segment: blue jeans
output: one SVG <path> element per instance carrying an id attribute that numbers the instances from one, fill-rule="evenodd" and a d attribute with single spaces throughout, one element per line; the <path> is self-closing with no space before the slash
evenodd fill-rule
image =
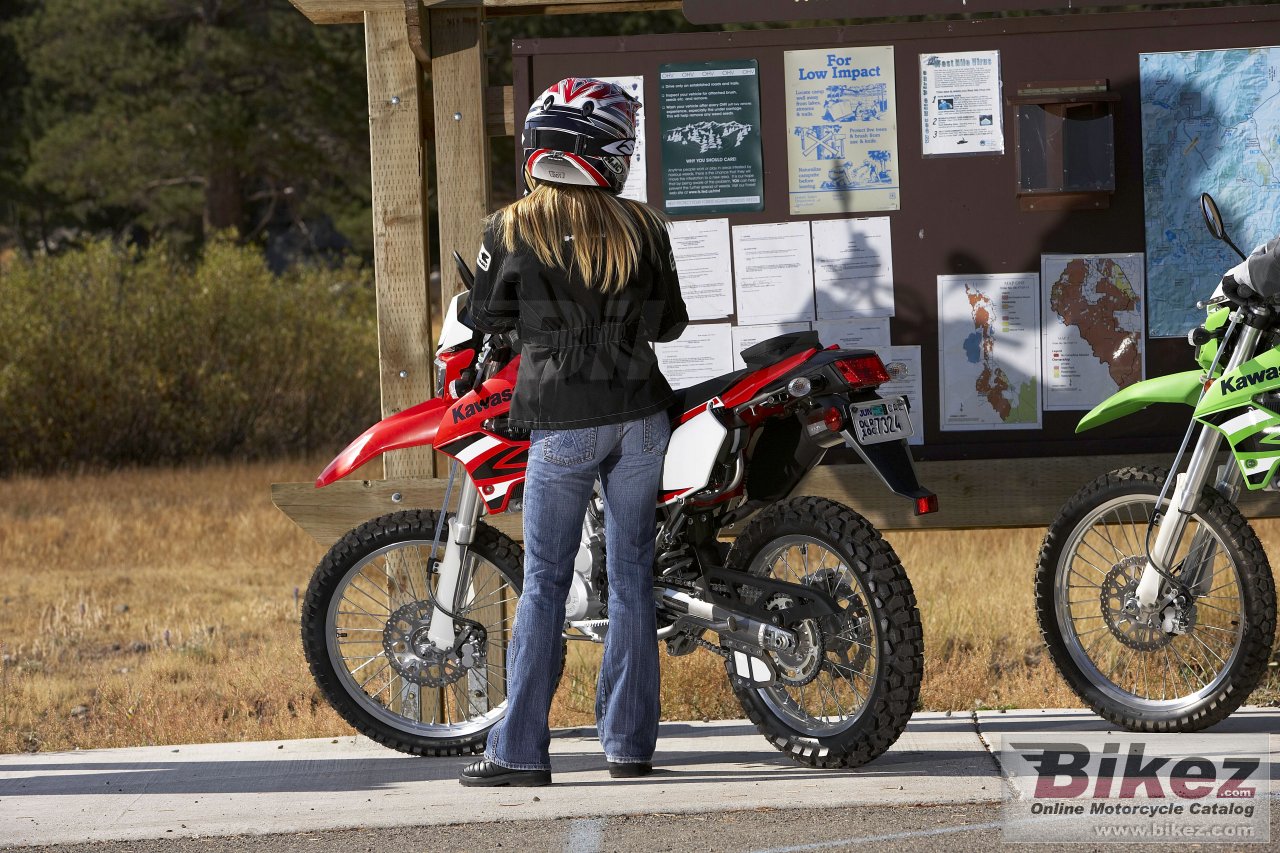
<path id="1" fill-rule="evenodd" d="M 642 419 L 584 429 L 533 431 L 524 494 L 524 583 L 507 658 L 507 712 L 489 734 L 485 757 L 510 769 L 545 770 L 550 769 L 548 715 L 562 659 L 565 606 L 586 511 L 597 476 L 601 481 L 605 514 L 609 624 L 597 687 L 596 714 L 600 739 L 608 761 L 627 763 L 648 762 L 655 751 L 659 714 L 659 680 L 655 607 L 652 592 L 656 499 L 671 428 L 665 411 Z"/>

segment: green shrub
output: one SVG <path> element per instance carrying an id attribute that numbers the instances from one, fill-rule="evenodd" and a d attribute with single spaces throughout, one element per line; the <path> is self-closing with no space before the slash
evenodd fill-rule
<path id="1" fill-rule="evenodd" d="M 371 272 L 353 264 L 338 269 L 302 268 L 278 276 L 269 271 L 259 250 L 214 239 L 195 263 L 186 263 L 164 246 L 134 252 L 105 241 L 57 256 L 15 261 L 0 272 L 0 473 L 180 461 L 214 456 L 250 458 L 336 449 L 377 419 L 379 394 L 375 302 Z"/>

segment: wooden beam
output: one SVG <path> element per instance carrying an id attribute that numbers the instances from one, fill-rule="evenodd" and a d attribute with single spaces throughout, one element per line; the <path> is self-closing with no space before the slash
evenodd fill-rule
<path id="1" fill-rule="evenodd" d="M 530 0 L 526 2 L 499 2 L 488 0 L 485 4 L 486 13 L 488 17 L 509 16 L 576 15 L 605 13 L 610 14 L 682 10 L 682 0 L 600 0 L 571 0 L 549 3 L 544 0 Z"/>
<path id="2" fill-rule="evenodd" d="M 363 23 L 365 12 L 382 12 L 398 10 L 403 18 L 403 0 L 288 0 L 291 4 L 306 16 L 313 24 Z"/>
<path id="3" fill-rule="evenodd" d="M 481 8 L 429 8 L 432 98 L 434 105 L 437 198 L 440 241 L 442 300 L 445 306 L 464 287 L 450 256 L 456 250 L 470 262 L 474 257 L 482 237 L 483 219 L 489 212 L 489 148 L 486 115 L 486 66 Z"/>
<path id="4" fill-rule="evenodd" d="M 523 15 L 617 13 L 681 9 L 682 0 L 560 0 L 550 3 L 545 0 L 483 0 L 484 7 L 499 15 Z M 406 0 L 288 0 L 314 24 L 341 24 L 362 23 L 365 12 L 380 12 L 398 9 L 403 13 Z M 428 8 L 446 3 L 452 6 L 464 5 L 452 0 L 417 0 L 421 5 Z M 481 5 L 478 1 L 467 5 Z"/>
<path id="5" fill-rule="evenodd" d="M 508 85 L 501 87 L 488 87 L 485 91 L 486 115 L 486 132 L 489 137 L 515 135 L 513 87 Z"/>
<path id="6" fill-rule="evenodd" d="M 394 9 L 365 13 L 365 29 L 368 74 L 374 252 L 378 313 L 380 380 L 383 417 L 389 416 L 432 396 L 431 313 L 428 283 L 428 230 L 425 181 L 427 155 L 421 139 L 422 74 L 408 44 L 404 7 L 399 5 Z M 384 456 L 384 470 L 389 477 L 434 476 L 434 459 L 430 448 L 411 448 Z"/>
<path id="7" fill-rule="evenodd" d="M 939 513 L 915 517 L 911 502 L 889 492 L 865 465 L 820 466 L 797 488 L 797 494 L 824 496 L 854 508 L 882 530 L 1023 527 L 1046 527 L 1075 492 L 1098 475 L 1125 465 L 1165 465 L 1171 460 L 1167 454 L 1138 457 L 1119 456 L 918 463 L 921 481 L 939 494 Z M 272 493 L 275 504 L 322 544 L 329 545 L 346 530 L 377 515 L 409 507 L 437 507 L 443 503 L 443 480 L 401 480 L 384 482 L 343 481 L 318 491 L 311 483 L 274 485 Z M 1249 518 L 1280 516 L 1280 492 L 1246 492 L 1239 505 Z M 520 516 L 504 513 L 484 520 L 516 539 L 521 537 Z"/>
<path id="8" fill-rule="evenodd" d="M 443 504 L 445 479 L 393 478 L 385 480 L 343 480 L 318 490 L 312 482 L 272 484 L 272 502 L 284 513 L 318 542 L 327 547 L 336 541 L 349 530 L 366 521 L 388 513 L 415 508 L 439 509 Z M 512 513 L 485 518 L 485 522 L 518 539 L 521 535 L 521 515 Z M 456 502 L 458 493 L 456 484 L 453 498 Z"/>

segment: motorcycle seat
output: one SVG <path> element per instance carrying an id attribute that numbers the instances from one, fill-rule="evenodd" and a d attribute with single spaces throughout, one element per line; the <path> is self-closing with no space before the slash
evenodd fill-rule
<path id="1" fill-rule="evenodd" d="M 753 371 L 755 368 L 747 368 L 719 376 L 701 383 L 675 391 L 675 401 L 672 406 L 672 414 L 676 417 L 726 391 L 740 379 Z"/>

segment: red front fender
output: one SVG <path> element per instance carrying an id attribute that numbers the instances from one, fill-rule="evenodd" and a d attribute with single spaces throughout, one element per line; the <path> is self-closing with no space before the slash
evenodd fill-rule
<path id="1" fill-rule="evenodd" d="M 343 450 L 324 470 L 316 480 L 317 488 L 326 486 L 346 476 L 372 459 L 388 451 L 433 444 L 439 426 L 444 414 L 456 401 L 438 398 L 434 398 L 391 416 L 373 425 Z"/>

